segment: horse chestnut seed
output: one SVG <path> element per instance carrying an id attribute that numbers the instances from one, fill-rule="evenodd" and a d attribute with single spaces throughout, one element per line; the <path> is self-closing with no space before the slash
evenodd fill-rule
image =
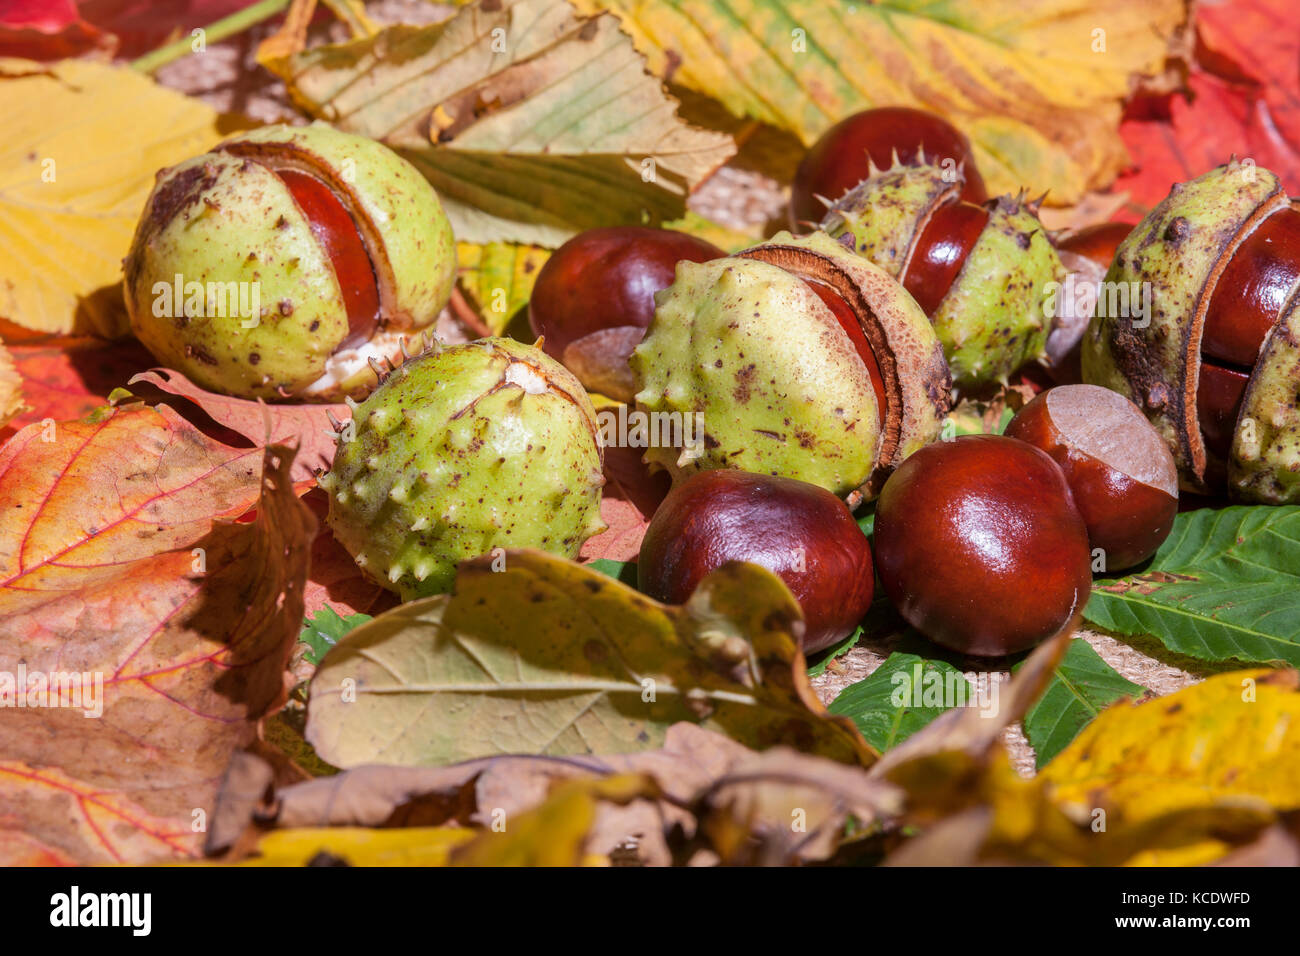
<path id="1" fill-rule="evenodd" d="M 590 390 L 629 403 L 637 390 L 626 360 L 642 339 L 655 311 L 654 293 L 673 284 L 678 261 L 704 262 L 724 256 L 724 252 L 706 241 L 682 232 L 645 227 L 610 227 L 588 230 L 566 241 L 542 266 L 529 301 L 529 320 L 534 334 L 544 338 L 543 350 L 566 366 Z"/>
<path id="2" fill-rule="evenodd" d="M 870 174 L 870 163 L 883 170 L 893 164 L 895 155 L 900 162 L 911 163 L 923 154 L 928 161 L 941 165 L 948 161 L 961 168 L 965 178 L 960 198 L 971 203 L 983 203 L 988 197 L 985 185 L 976 167 L 968 138 L 939 115 L 907 107 L 884 107 L 855 113 L 827 130 L 809 150 L 799 165 L 792 186 L 790 216 L 793 228 L 798 229 L 805 223 L 817 223 L 825 213 L 826 206 L 818 197 L 830 202 L 837 200 Z"/>
<path id="3" fill-rule="evenodd" d="M 1004 434 L 1027 442 L 1047 452 L 1061 467 L 1087 528 L 1091 547 L 1101 551 L 1105 570 L 1113 571 L 1134 566 L 1150 557 L 1170 533 L 1178 506 L 1177 469 L 1172 455 L 1163 439 L 1134 404 L 1116 392 L 1097 386 L 1080 384 L 1057 387 L 1041 393 L 1014 416 Z"/>
<path id="4" fill-rule="evenodd" d="M 1091 586 L 1090 559 L 1086 525 L 1075 506 L 1064 474 L 1048 454 L 1024 442 L 1002 436 L 974 435 L 934 443 L 906 458 L 886 482 L 876 507 L 874 534 L 876 566 L 886 592 L 903 617 L 927 637 L 952 650 L 979 656 L 1000 656 L 1025 650 L 1058 633 L 1081 613 Z"/>
<path id="5" fill-rule="evenodd" d="M 683 604 L 706 574 L 731 560 L 750 561 L 780 576 L 801 605 L 806 623 L 801 646 L 806 654 L 822 649 L 849 635 L 871 605 L 874 583 L 869 543 L 845 504 L 829 491 L 799 480 L 725 469 L 700 472 L 674 487 L 655 514 L 645 533 L 638 562 L 638 581 L 641 591 L 665 603 Z"/>

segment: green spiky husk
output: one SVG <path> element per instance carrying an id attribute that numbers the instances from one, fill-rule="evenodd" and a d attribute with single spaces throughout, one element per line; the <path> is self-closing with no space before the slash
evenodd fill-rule
<path id="1" fill-rule="evenodd" d="M 947 294 L 930 317 L 949 363 L 955 386 L 968 389 L 992 382 L 1004 382 L 1018 367 L 1043 358 L 1050 327 L 1045 306 L 1050 283 L 1062 280 L 1066 271 L 1030 204 L 1022 197 L 1001 197 L 988 203 L 989 219 Z M 876 170 L 830 208 L 822 224 L 832 236 L 852 236 L 854 251 L 896 276 L 902 274 L 929 219 L 940 206 L 957 201 L 963 181 L 941 166 L 923 163 L 899 164 L 885 171 Z"/>
<path id="2" fill-rule="evenodd" d="M 133 332 L 163 365 L 183 372 L 203 388 L 249 398 L 277 398 L 305 393 L 333 371 L 332 357 L 349 333 L 346 305 L 333 267 L 288 188 L 264 161 L 281 154 L 285 165 L 331 176 L 330 188 L 345 195 L 378 229 L 376 272 L 381 286 L 380 330 L 391 330 L 395 352 L 397 331 L 414 331 L 431 323 L 448 300 L 455 274 L 456 252 L 450 226 L 434 190 L 410 164 L 379 142 L 315 124 L 305 127 L 268 126 L 231 138 L 209 152 L 162 171 L 146 204 L 124 264 L 124 297 Z M 256 288 L 260 314 L 253 317 L 201 306 L 195 315 L 178 314 L 168 301 L 159 309 L 159 289 L 173 285 L 178 274 L 183 282 L 248 290 Z M 332 401 L 374 379 L 361 357 L 337 380 L 311 398 Z"/>
<path id="3" fill-rule="evenodd" d="M 594 409 L 577 379 L 540 350 L 508 339 L 485 339 L 478 342 L 431 350 L 399 366 L 354 412 L 352 440 L 340 440 L 333 466 L 320 482 L 330 496 L 329 523 L 335 535 L 371 578 L 407 598 L 449 591 L 458 562 L 503 548 L 534 547 L 574 559 L 585 539 L 603 529 L 599 512 L 602 460 Z"/>
<path id="4" fill-rule="evenodd" d="M 1183 488 L 1205 494 L 1221 484 L 1225 468 L 1236 468 L 1243 496 L 1270 483 L 1259 476 L 1263 461 L 1254 461 L 1248 479 L 1240 465 L 1219 461 L 1206 449 L 1199 423 L 1196 403 L 1204 315 L 1219 273 L 1245 234 L 1247 225 L 1288 203 L 1279 179 L 1268 170 L 1232 162 L 1191 181 L 1175 185 L 1168 196 L 1148 214 L 1119 247 L 1105 282 L 1150 288 L 1151 313 L 1147 322 L 1133 315 L 1113 315 L 1099 306 L 1083 338 L 1081 354 L 1084 381 L 1117 390 L 1138 405 L 1172 448 Z M 1271 420 L 1276 412 L 1265 409 L 1269 396 L 1279 397 L 1275 386 L 1251 382 L 1247 402 L 1257 423 Z M 1276 363 L 1284 368 L 1288 334 L 1274 331 Z M 1243 450 L 1257 452 L 1250 441 Z"/>
<path id="5" fill-rule="evenodd" d="M 629 361 L 638 382 L 637 405 L 643 412 L 702 416 L 703 442 L 692 458 L 676 448 L 648 448 L 645 459 L 679 477 L 713 468 L 731 468 L 801 479 L 843 495 L 861 486 L 872 472 L 881 442 L 880 413 L 864 366 L 832 314 L 805 282 L 774 265 L 749 259 L 726 258 L 704 263 L 679 262 L 674 284 L 656 295 L 656 317 Z"/>

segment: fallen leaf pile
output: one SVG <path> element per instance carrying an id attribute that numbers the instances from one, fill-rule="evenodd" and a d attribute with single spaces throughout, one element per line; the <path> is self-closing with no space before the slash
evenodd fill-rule
<path id="1" fill-rule="evenodd" d="M 246 5 L 206 0 L 171 16 L 130 4 L 22 4 L 0 15 L 0 238 L 0 864 L 279 865 L 1300 864 L 1300 506 L 1186 509 L 1154 559 L 1135 573 L 1096 580 L 1085 625 L 1207 667 L 1205 680 L 1164 696 L 1120 673 L 1072 630 L 995 669 L 945 654 L 905 626 L 881 596 L 857 632 L 810 663 L 798 649 L 804 621 L 786 585 L 757 565 L 729 564 L 709 575 L 683 606 L 663 606 L 635 590 L 635 561 L 654 502 L 611 453 L 601 513 L 609 530 L 587 541 L 578 562 L 517 549 L 462 564 L 453 593 L 402 604 L 365 576 L 325 526 L 326 500 L 316 485 L 350 406 L 252 402 L 207 392 L 127 338 L 120 267 L 154 174 L 252 123 L 157 82 L 128 62 Z M 437 188 L 458 237 L 458 286 L 436 329 L 447 340 L 530 333 L 525 312 L 535 280 L 554 248 L 581 229 L 618 224 L 670 225 L 733 251 L 772 231 L 765 222 L 714 222 L 694 207 L 719 170 L 787 179 L 802 149 L 842 116 L 875 105 L 915 105 L 944 115 L 968 135 L 991 191 L 1047 190 L 1057 223 L 1143 215 L 1170 187 L 1239 151 L 1300 189 L 1300 35 L 1283 0 L 1238 0 L 1191 10 L 1181 0 L 831 4 L 810 0 L 474 0 L 424 25 L 374 23 L 359 4 L 296 2 L 256 46 L 257 74 L 309 118 L 381 140 L 409 159 Z M 1014 389 L 961 404 L 950 419 L 957 433 L 999 432 L 1025 395 Z M 812 683 L 866 643 L 881 663 L 823 707 Z M 1017 773 L 1007 740 L 1023 732 L 1037 773 Z M 60 676 L 36 690 L 14 677 L 31 672 Z"/>

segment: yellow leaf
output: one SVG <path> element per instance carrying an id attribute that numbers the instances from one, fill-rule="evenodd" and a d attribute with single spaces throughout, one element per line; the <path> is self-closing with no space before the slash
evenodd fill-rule
<path id="1" fill-rule="evenodd" d="M 690 90 L 714 96 L 732 111 L 791 131 L 808 144 L 833 123 L 857 110 L 886 105 L 913 105 L 945 115 L 970 136 L 980 169 L 992 192 L 1051 188 L 1050 202 L 1076 203 L 1088 189 L 1108 185 L 1127 160 L 1117 133 L 1121 104 L 1134 74 L 1160 73 L 1172 38 L 1188 17 L 1182 0 L 1038 0 L 1029 4 L 1019 0 L 906 0 L 848 5 L 817 0 L 576 0 L 582 11 L 615 11 L 655 72 Z"/>
<path id="2" fill-rule="evenodd" d="M 315 861 L 321 862 L 320 855 L 355 866 L 446 866 L 452 851 L 474 839 L 477 831 L 458 827 L 413 827 L 386 829 L 355 827 L 327 827 L 275 830 L 260 839 L 251 858 L 238 862 L 238 866 L 304 866 Z"/>
<path id="3" fill-rule="evenodd" d="M 1280 810 L 1300 808 L 1300 672 L 1256 670 L 1224 673 L 1172 695 L 1142 704 L 1122 703 L 1107 709 L 1043 770 L 1042 777 L 1053 785 L 1056 802 L 1106 809 L 1110 824 L 1140 822 L 1172 811 L 1224 803 L 1248 804 L 1253 801 Z"/>
<path id="4" fill-rule="evenodd" d="M 346 130 L 382 140 L 412 162 L 436 188 L 461 241 L 514 241 L 554 247 L 582 229 L 615 224 L 655 224 L 684 214 L 686 194 L 736 151 L 730 135 L 688 125 L 677 116 L 677 107 L 611 14 L 580 18 L 567 0 L 487 0 L 464 7 L 449 20 L 428 26 L 395 26 L 349 43 L 312 48 L 283 58 L 283 44 L 265 61 L 283 77 L 296 102 L 307 111 Z"/>
<path id="5" fill-rule="evenodd" d="M 527 305 L 538 273 L 550 254 L 550 250 L 534 245 L 498 242 L 481 245 L 460 241 L 457 245 L 459 270 L 458 281 L 471 305 L 495 335 L 501 335 L 515 314 Z"/>
<path id="6" fill-rule="evenodd" d="M 598 804 L 605 801 L 621 805 L 638 798 L 655 799 L 660 791 L 651 778 L 638 774 L 623 774 L 609 777 L 567 781 L 555 787 L 546 801 L 532 809 L 509 819 L 500 819 L 501 829 L 485 829 L 471 842 L 453 852 L 451 862 L 454 866 L 560 866 L 601 865 L 605 859 L 586 852 L 587 839 L 596 823 Z"/>
<path id="7" fill-rule="evenodd" d="M 663 606 L 597 571 L 540 551 L 511 549 L 460 564 L 454 594 L 408 602 L 347 633 L 327 654 L 311 683 L 306 737 L 324 761 L 345 769 L 372 762 L 424 766 L 504 753 L 565 754 L 632 752 L 660 747 L 671 724 L 684 720 L 725 733 L 748 746 L 763 748 L 782 743 L 848 763 L 870 764 L 876 755 L 848 719 L 828 714 L 812 690 L 794 634 L 803 625 L 797 603 L 780 578 L 754 564 L 732 562 L 705 577 L 684 606 Z"/>
<path id="8" fill-rule="evenodd" d="M 22 380 L 11 355 L 0 340 L 0 426 L 4 425 L 27 408 L 22 396 L 21 385 Z"/>
<path id="9" fill-rule="evenodd" d="M 121 264 L 157 170 L 203 151 L 220 138 L 221 117 L 203 103 L 161 87 L 132 69 L 81 60 L 65 60 L 49 65 L 14 59 L 0 59 L 0 107 L 5 133 L 0 150 L 0 244 L 5 250 L 0 273 L 0 316 L 35 331 L 62 333 L 73 331 L 115 335 L 125 332 L 125 315 L 120 288 Z"/>

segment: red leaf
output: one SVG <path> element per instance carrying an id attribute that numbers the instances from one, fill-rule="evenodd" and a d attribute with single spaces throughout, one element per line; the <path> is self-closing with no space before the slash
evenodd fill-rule
<path id="1" fill-rule="evenodd" d="M 1165 197 L 1172 183 L 1193 178 L 1226 161 L 1234 154 L 1278 173 L 1290 193 L 1300 193 L 1300 11 L 1291 0 L 1234 0 L 1218 6 L 1199 6 L 1197 22 L 1199 41 L 1188 84 L 1191 98 L 1175 95 L 1164 104 L 1166 116 L 1146 102 L 1131 110 L 1119 130 L 1133 160 L 1133 167 L 1118 179 L 1113 189 L 1131 192 L 1131 212 L 1142 214 Z"/>

